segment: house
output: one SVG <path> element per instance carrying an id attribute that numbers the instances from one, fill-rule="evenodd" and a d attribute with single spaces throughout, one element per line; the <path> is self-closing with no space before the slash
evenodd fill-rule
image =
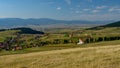
<path id="1" fill-rule="evenodd" d="M 0 48 L 3 49 L 5 47 L 3 43 L 4 42 L 0 42 Z"/>
<path id="2" fill-rule="evenodd" d="M 79 42 L 76 44 L 80 45 L 78 44 L 84 44 L 84 41 L 81 39 L 79 39 Z"/>
<path id="3" fill-rule="evenodd" d="M 12 51 L 20 50 L 24 49 L 20 46 L 13 46 L 12 49 Z"/>

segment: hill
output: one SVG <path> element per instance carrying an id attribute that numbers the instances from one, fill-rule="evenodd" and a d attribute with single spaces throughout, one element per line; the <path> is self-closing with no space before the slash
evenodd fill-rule
<path id="1" fill-rule="evenodd" d="M 40 68 L 38 67 L 45 68 L 119 68 L 120 66 L 120 55 L 119 57 L 120 50 L 119 52 L 120 48 L 120 45 L 116 45 L 112 46 L 112 45 L 110 46 L 102 46 L 96 47 L 80 48 L 73 48 L 69 49 L 57 50 L 41 52 L 31 53 L 25 54 L 9 55 L 4 56 L 0 56 L 1 61 L 0 64 L 0 68 Z"/>
<path id="2" fill-rule="evenodd" d="M 10 30 L 20 30 L 20 32 L 18 33 L 23 34 L 44 34 L 44 32 L 34 30 L 30 28 L 14 28 Z"/>
<path id="3" fill-rule="evenodd" d="M 8 31 L 13 30 L 16 31 L 14 30 L 18 31 L 19 29 L 19 32 L 17 33 L 22 34 L 44 34 L 44 32 L 34 30 L 30 28 L 20 27 L 22 28 L 18 28 L 6 29 L 1 29 L 0 32 L 3 31 L 5 31 L 10 30 Z"/>
<path id="4" fill-rule="evenodd" d="M 87 26 L 85 25 L 91 25 L 92 26 L 104 24 L 111 22 L 112 21 L 91 21 L 77 20 L 69 20 L 71 21 L 63 20 L 57 20 L 45 18 L 35 19 L 30 18 L 32 19 L 28 19 L 14 18 L 0 18 L 0 28 L 8 28 L 15 27 L 13 28 L 20 27 L 25 27 L 31 25 L 37 25 L 38 27 L 38 25 L 42 27 L 42 26 L 46 27 L 44 26 L 48 27 L 52 27 L 50 26 L 54 27 L 58 26 L 56 27 L 61 26 L 59 27 L 65 26 L 66 28 L 66 25 L 71 27 L 72 24 L 72 26 L 77 25 L 78 27 L 78 25 L 82 26 L 83 25 Z"/>
<path id="5" fill-rule="evenodd" d="M 120 27 L 120 21 L 112 23 L 102 26 L 103 27 Z"/>
<path id="6" fill-rule="evenodd" d="M 116 21 L 118 22 L 115 22 L 108 24 L 100 26 L 93 27 L 91 28 L 86 29 L 88 30 L 98 30 L 110 27 L 120 27 L 120 21 Z"/>

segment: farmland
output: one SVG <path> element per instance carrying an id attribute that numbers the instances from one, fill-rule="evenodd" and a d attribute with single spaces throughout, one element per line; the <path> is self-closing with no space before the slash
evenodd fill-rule
<path id="1" fill-rule="evenodd" d="M 13 54 L 15 53 L 19 53 L 16 51 L 14 52 L 14 50 L 22 50 L 22 51 L 19 52 L 22 52 L 23 51 L 24 54 L 25 51 L 23 50 L 32 49 L 30 50 L 38 49 L 34 51 L 38 51 L 42 51 L 51 50 L 66 48 L 79 47 L 79 46 L 80 45 L 76 45 L 79 41 L 79 39 L 82 39 L 83 40 L 85 44 L 81 45 L 80 46 L 86 46 L 87 44 L 87 47 L 91 45 L 92 44 L 100 42 L 105 42 L 105 41 L 109 42 L 117 40 L 119 41 L 120 39 L 120 28 L 118 27 L 116 27 L 112 28 L 107 28 L 96 30 L 90 30 L 80 29 L 72 30 L 70 29 L 66 30 L 62 29 L 64 31 L 62 32 L 60 28 L 60 30 L 57 31 L 61 31 L 61 32 L 55 33 L 53 29 L 53 32 L 45 32 L 45 34 L 25 34 L 26 32 L 22 34 L 20 34 L 21 30 L 11 30 L 1 31 L 0 34 L 0 42 L 5 45 L 7 46 L 1 49 L 0 48 L 1 52 L 2 50 L 1 55 L 5 53 L 6 54 L 10 54 L 13 49 Z M 9 51 L 11 52 L 7 52 L 2 49 L 5 49 Z M 27 30 L 27 31 L 29 30 L 25 29 L 23 30 Z M 30 52 L 32 52 L 31 50 Z M 50 47 L 52 48 L 49 48 Z"/>
<path id="2" fill-rule="evenodd" d="M 20 31 L 22 30 L 11 30 L 1 31 L 0 34 L 0 42 L 2 42 L 6 43 L 8 49 L 1 48 L 0 51 L 0 60 L 1 60 L 0 64 L 0 68 L 41 68 L 39 67 L 46 68 L 80 68 L 78 67 L 85 68 L 111 68 L 116 67 L 114 68 L 119 68 L 120 63 L 120 55 L 119 57 L 120 51 L 120 41 L 119 36 L 120 38 L 120 32 L 119 27 L 114 27 L 110 28 L 107 28 L 96 30 L 76 29 L 73 30 L 69 29 L 65 29 L 59 30 L 58 28 L 58 33 L 55 31 L 54 30 L 50 32 L 45 31 L 45 34 L 26 34 L 24 33 L 20 34 Z M 85 43 L 81 45 L 77 45 L 77 44 L 79 41 L 79 39 L 81 39 L 85 41 Z M 10 41 L 8 42 L 5 41 Z M 87 39 L 87 43 L 86 41 Z"/>

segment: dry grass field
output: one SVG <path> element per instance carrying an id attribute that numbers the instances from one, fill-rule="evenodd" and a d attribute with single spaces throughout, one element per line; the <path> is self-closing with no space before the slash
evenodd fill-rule
<path id="1" fill-rule="evenodd" d="M 40 52 L 31 53 L 23 54 L 7 55 L 0 56 L 0 68 L 120 68 L 120 45 L 111 45 L 109 46 L 103 46 L 93 47 L 79 48 L 75 48 L 59 50 L 48 51 Z"/>

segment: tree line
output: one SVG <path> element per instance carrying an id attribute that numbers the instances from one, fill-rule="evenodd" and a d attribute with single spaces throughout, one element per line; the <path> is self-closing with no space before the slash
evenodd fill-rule
<path id="1" fill-rule="evenodd" d="M 38 39 L 41 37 L 38 36 L 32 39 L 30 40 L 32 41 L 20 40 L 21 36 L 19 34 L 15 37 L 7 37 L 5 41 L 0 43 L 0 51 L 1 49 L 10 50 L 20 50 L 26 48 L 39 47 L 52 44 L 63 44 L 76 43 L 74 44 L 78 43 L 80 38 L 78 37 L 72 37 L 68 39 L 54 39 L 49 41 L 43 40 Z M 107 41 L 120 40 L 120 36 L 115 36 L 113 37 L 93 37 L 95 38 L 91 37 L 83 37 L 84 40 L 82 41 L 87 44 L 88 43 L 92 43 L 104 41 Z"/>
<path id="2" fill-rule="evenodd" d="M 120 36 L 116 36 L 112 37 L 101 37 L 91 38 L 87 38 L 85 41 L 85 43 L 91 43 L 104 41 L 111 41 L 116 40 L 120 40 Z"/>

